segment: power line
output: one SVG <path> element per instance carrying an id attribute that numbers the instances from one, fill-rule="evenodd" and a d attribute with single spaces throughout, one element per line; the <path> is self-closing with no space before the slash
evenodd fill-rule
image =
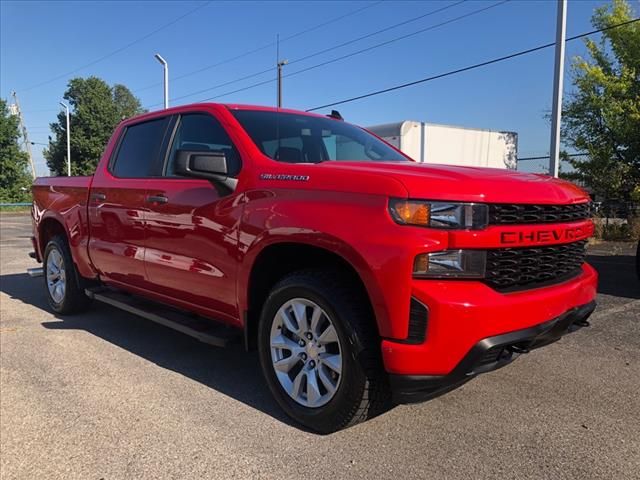
<path id="1" fill-rule="evenodd" d="M 418 16 L 373 32 L 325 49 L 316 52 L 297 59 L 295 59 L 289 62 L 290 65 L 334 50 L 355 43 L 359 41 L 411 23 L 454 7 L 468 0 L 459 0 L 458 2 L 427 12 Z"/>
<path id="2" fill-rule="evenodd" d="M 468 0 L 461 0 L 456 3 L 425 13 L 413 18 L 371 33 L 351 40 L 335 46 L 318 51 L 306 56 L 290 61 L 289 64 L 296 63 L 301 61 L 342 47 L 347 45 L 397 27 L 440 12 L 464 2 Z M 186 94 L 172 99 L 172 101 L 180 100 L 210 91 L 241 81 L 256 77 L 274 70 L 272 66 L 269 69 L 263 70 L 210 87 Z M 247 89 L 262 85 L 271 81 L 269 80 L 248 86 Z M 146 108 L 152 108 L 163 103 L 155 103 Z M 294 72 L 282 77 L 287 77 L 296 74 L 300 72 Z M 299 33 L 286 38 L 289 39 L 299 35 Z M 208 99 L 215 98 L 226 95 L 225 94 L 212 97 Z M 410 36 L 418 33 L 422 33 L 422 31 L 412 33 Z M 376 45 L 372 48 L 378 48 Z"/>
<path id="3" fill-rule="evenodd" d="M 370 51 L 410 37 L 450 24 L 467 18 L 504 4 L 511 0 L 502 0 L 493 4 L 453 18 L 408 34 L 403 35 L 374 45 L 330 60 L 314 65 L 305 68 L 284 76 L 287 77 L 297 75 L 308 71 L 314 69 Z"/>
<path id="4" fill-rule="evenodd" d="M 543 156 L 529 157 L 517 158 L 517 161 L 521 161 L 540 160 L 548 159 L 550 158 L 551 157 L 548 155 Z M 583 153 L 577 153 L 564 155 L 560 156 L 562 161 L 562 157 L 575 157 L 586 156 L 590 154 L 587 152 L 581 152 Z"/>
<path id="5" fill-rule="evenodd" d="M 194 13 L 213 2 L 209 0 L 188 11 L 182 15 L 150 32 L 145 35 L 134 40 L 125 45 L 102 56 L 94 60 L 75 69 L 47 80 L 31 86 L 22 90 L 24 92 L 37 88 L 55 81 L 73 74 L 79 71 L 103 61 L 119 53 L 167 28 L 178 22 L 184 18 Z"/>
<path id="6" fill-rule="evenodd" d="M 197 91 L 187 94 L 176 97 L 170 100 L 177 101 L 189 97 L 207 92 L 225 86 L 241 81 L 256 77 L 266 73 L 271 72 L 275 69 L 271 66 L 270 68 L 242 77 L 232 80 L 210 87 Z M 158 103 L 151 105 L 151 107 L 159 105 Z"/>
<path id="7" fill-rule="evenodd" d="M 28 114 L 35 113 L 50 112 L 55 111 L 59 111 L 59 109 L 36 109 L 34 110 L 27 110 L 22 112 L 25 113 L 30 113 Z"/>
<path id="8" fill-rule="evenodd" d="M 250 85 L 246 87 L 240 88 L 236 90 L 230 91 L 216 96 L 201 100 L 199 102 L 209 101 L 236 93 L 257 87 L 263 85 L 270 83 L 276 82 L 278 78 L 273 78 L 267 80 Z"/>
<path id="9" fill-rule="evenodd" d="M 521 56 L 548 48 L 554 46 L 556 42 L 551 42 L 546 44 L 517 52 L 501 57 L 446 72 L 414 81 L 379 90 L 365 94 L 326 104 L 305 110 L 309 112 L 358 100 L 382 94 L 434 80 L 460 73 L 504 61 Z M 620 27 L 636 22 L 640 19 L 635 19 L 619 24 L 595 30 L 571 37 L 567 38 L 566 42 L 574 40 L 612 29 Z"/>
<path id="10" fill-rule="evenodd" d="M 308 71 L 317 68 L 367 52 L 428 31 L 459 21 L 503 4 L 511 0 L 503 0 L 493 4 L 453 18 L 421 29 L 371 46 L 342 56 L 319 63 L 282 76 L 284 78 L 294 76 Z M 298 62 L 303 60 L 341 47 L 345 45 L 368 37 L 397 26 L 410 22 L 406 21 L 399 24 L 392 26 L 386 28 L 333 47 L 290 61 L 289 64 Z M 229 82 L 178 97 L 174 100 L 182 99 L 188 97 L 234 83 L 238 81 L 254 77 L 266 73 L 273 70 L 273 67 Z M 234 93 L 254 88 L 275 81 L 275 79 L 269 79 L 229 92 L 204 99 L 199 101 L 206 101 L 218 98 Z M 452 7 L 464 2 L 464 0 L 458 2 L 436 10 L 427 13 L 414 18 L 416 19 L 431 15 Z M 153 103 L 150 108 L 159 105 Z"/>
<path id="11" fill-rule="evenodd" d="M 238 55 L 234 56 L 213 64 L 205 66 L 187 73 L 172 78 L 171 81 L 176 81 L 214 68 L 234 61 L 269 48 L 274 46 L 277 42 L 271 42 L 260 47 L 250 50 Z M 332 19 L 316 25 L 305 30 L 300 31 L 284 38 L 280 40 L 281 43 L 303 35 L 356 14 L 380 4 L 386 0 L 379 0 L 375 2 L 348 12 Z M 154 88 L 162 83 L 156 83 L 134 90 L 135 93 Z M 263 72 L 259 72 L 237 80 L 238 81 L 256 76 Z M 212 89 L 218 87 L 210 87 Z"/>

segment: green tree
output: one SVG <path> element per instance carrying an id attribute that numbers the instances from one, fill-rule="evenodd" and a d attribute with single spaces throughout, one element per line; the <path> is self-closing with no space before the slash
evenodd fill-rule
<path id="1" fill-rule="evenodd" d="M 19 145 L 20 134 L 17 117 L 10 114 L 5 100 L 0 99 L 0 202 L 22 202 L 30 200 L 30 193 L 31 177 L 28 171 L 28 157 L 26 152 L 22 151 Z"/>
<path id="2" fill-rule="evenodd" d="M 640 23 L 634 23 L 604 31 L 600 41 L 586 40 L 589 58 L 575 57 L 572 64 L 573 82 L 575 90 L 563 107 L 563 142 L 574 149 L 588 153 L 587 157 L 567 159 L 574 171 L 564 172 L 562 177 L 580 182 L 606 198 L 629 200 L 634 189 L 640 182 Z M 596 9 L 592 18 L 592 25 L 600 30 L 635 19 L 631 6 L 624 0 L 613 0 L 611 4 Z"/>
<path id="3" fill-rule="evenodd" d="M 89 175 L 93 173 L 103 151 L 115 127 L 121 120 L 143 112 L 140 101 L 124 86 L 118 84 L 111 88 L 105 81 L 96 77 L 70 79 L 64 97 L 72 109 L 70 121 L 71 127 L 71 165 L 72 175 Z M 60 112 L 56 123 L 50 124 L 54 136 L 49 138 L 49 146 L 44 150 L 44 155 L 52 174 L 65 175 L 67 170 L 66 155 L 66 113 Z"/>

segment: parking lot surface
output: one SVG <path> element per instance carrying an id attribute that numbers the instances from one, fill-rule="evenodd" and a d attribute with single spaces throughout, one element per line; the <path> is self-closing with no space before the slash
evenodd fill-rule
<path id="1" fill-rule="evenodd" d="M 573 478 L 640 478 L 640 284 L 634 275 L 632 244 L 601 244 L 590 249 L 589 261 L 600 271 L 599 307 L 591 319 L 592 326 L 569 335 L 553 345 L 530 353 L 501 370 L 483 375 L 450 393 L 423 404 L 397 407 L 382 416 L 336 434 L 320 436 L 300 429 L 281 413 L 261 377 L 256 354 L 246 354 L 240 346 L 219 350 L 146 320 L 100 304 L 80 316 L 58 318 L 47 309 L 42 278 L 30 279 L 24 270 L 38 265 L 27 255 L 31 248 L 29 216 L 1 215 L 0 224 L 0 479 L 250 478 L 307 479 L 354 478 Z"/>

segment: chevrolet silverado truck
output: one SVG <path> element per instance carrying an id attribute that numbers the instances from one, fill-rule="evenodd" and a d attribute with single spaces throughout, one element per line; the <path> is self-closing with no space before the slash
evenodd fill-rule
<path id="1" fill-rule="evenodd" d="M 33 187 L 34 258 L 43 263 L 44 288 L 51 310 L 61 315 L 79 312 L 93 301 L 102 301 L 215 345 L 242 342 L 248 350 L 256 349 L 267 385 L 282 409 L 299 423 L 317 432 L 330 433 L 381 413 L 394 404 L 422 401 L 449 391 L 481 373 L 491 371 L 584 325 L 595 306 L 597 274 L 585 261 L 586 244 L 593 231 L 587 194 L 575 185 L 548 176 L 485 168 L 419 164 L 366 130 L 345 122 L 337 111 L 325 116 L 290 110 L 241 105 L 195 104 L 149 113 L 123 121 L 114 132 L 93 176 L 38 178 Z"/>

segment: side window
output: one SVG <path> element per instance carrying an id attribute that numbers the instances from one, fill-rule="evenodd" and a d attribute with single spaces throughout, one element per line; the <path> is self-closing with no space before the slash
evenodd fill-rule
<path id="1" fill-rule="evenodd" d="M 227 133 L 217 119 L 208 114 L 200 113 L 182 115 L 171 148 L 165 173 L 166 176 L 176 176 L 174 167 L 177 150 L 204 151 L 217 151 L 225 154 L 231 177 L 237 176 L 241 168 L 240 156 Z"/>
<path id="2" fill-rule="evenodd" d="M 129 178 L 134 178 L 147 177 L 152 175 L 153 167 L 158 164 L 159 159 L 165 134 L 169 120 L 169 116 L 163 118 L 129 126 L 124 133 L 124 137 L 121 141 L 112 169 L 113 174 L 118 177 Z"/>

